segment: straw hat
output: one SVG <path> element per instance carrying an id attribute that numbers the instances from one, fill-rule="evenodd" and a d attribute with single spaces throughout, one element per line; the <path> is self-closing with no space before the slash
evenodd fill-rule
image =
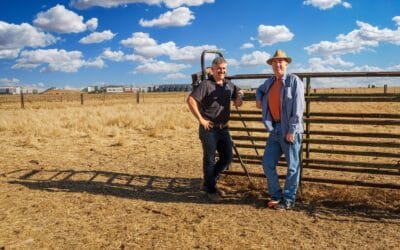
<path id="1" fill-rule="evenodd" d="M 289 56 L 288 58 L 286 54 L 283 50 L 279 49 L 275 51 L 275 53 L 273 57 L 272 57 L 265 62 L 270 65 L 271 65 L 273 60 L 276 59 L 287 59 L 285 60 L 289 63 L 291 63 L 292 60 Z"/>

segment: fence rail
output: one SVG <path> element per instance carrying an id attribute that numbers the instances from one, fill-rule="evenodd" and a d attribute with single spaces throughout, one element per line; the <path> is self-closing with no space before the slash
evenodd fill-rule
<path id="1" fill-rule="evenodd" d="M 311 112 L 313 105 L 336 105 L 333 103 L 354 103 L 358 104 L 377 103 L 384 103 L 391 104 L 400 102 L 400 93 L 311 93 L 311 79 L 322 77 L 326 78 L 347 77 L 400 77 L 400 72 L 341 72 L 337 73 L 298 73 L 297 75 L 306 82 L 306 91 L 305 95 L 306 109 L 304 115 L 305 130 L 302 143 L 302 181 L 324 183 L 383 188 L 400 189 L 400 114 L 398 109 L 388 113 L 373 112 L 368 113 L 368 109 L 360 113 L 337 111 L 333 108 L 328 112 Z M 234 163 L 240 163 L 245 168 L 252 167 L 248 174 L 252 176 L 265 177 L 261 170 L 262 156 L 258 151 L 264 149 L 269 133 L 267 133 L 261 122 L 261 110 L 237 110 L 232 112 L 230 129 L 236 150 L 234 157 Z M 230 79 L 262 79 L 272 76 L 271 74 L 248 74 L 231 76 Z M 244 102 L 255 101 L 255 93 L 245 93 Z M 229 170 L 226 174 L 237 175 L 246 175 L 240 170 Z M 283 157 L 278 163 L 278 168 L 284 171 L 285 160 Z"/>

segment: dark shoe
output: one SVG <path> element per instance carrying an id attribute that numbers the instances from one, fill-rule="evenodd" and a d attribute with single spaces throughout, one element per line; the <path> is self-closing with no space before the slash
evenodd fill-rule
<path id="1" fill-rule="evenodd" d="M 204 183 L 202 183 L 200 188 L 200 192 L 207 192 L 208 191 L 206 185 L 205 187 Z"/>
<path id="2" fill-rule="evenodd" d="M 273 208 L 276 210 L 290 210 L 294 208 L 294 203 L 289 202 L 285 201 L 281 201 L 281 202 Z"/>
<path id="3" fill-rule="evenodd" d="M 207 196 L 210 201 L 215 202 L 220 202 L 224 199 L 217 193 L 207 193 Z"/>

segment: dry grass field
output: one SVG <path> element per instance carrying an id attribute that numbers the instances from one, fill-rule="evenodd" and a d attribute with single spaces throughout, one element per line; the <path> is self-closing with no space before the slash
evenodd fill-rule
<path id="1" fill-rule="evenodd" d="M 354 248 L 371 249 L 399 249 L 398 238 L 400 234 L 400 191 L 396 190 L 304 183 L 302 195 L 295 210 L 282 212 L 265 208 L 266 197 L 265 180 L 253 178 L 254 185 L 250 186 L 246 178 L 227 176 L 222 176 L 219 185 L 227 194 L 223 203 L 210 203 L 199 190 L 202 175 L 201 148 L 197 132 L 197 126 L 184 101 L 185 93 L 149 95 L 138 104 L 130 98 L 87 102 L 82 106 L 79 101 L 61 102 L 28 102 L 25 109 L 19 109 L 19 104 L 0 102 L 0 249 L 211 249 L 350 249 Z M 398 103 L 370 103 L 364 104 L 334 103 L 314 104 L 312 111 L 365 112 L 399 113 L 400 107 Z M 243 109 L 252 109 L 255 103 L 246 103 Z M 391 132 L 400 134 L 399 126 L 391 128 Z M 400 182 L 400 176 L 393 176 L 391 181 Z M 348 131 L 361 129 L 349 126 Z"/>

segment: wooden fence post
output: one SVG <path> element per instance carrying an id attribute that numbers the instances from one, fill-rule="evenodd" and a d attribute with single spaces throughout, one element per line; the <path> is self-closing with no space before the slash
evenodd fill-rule
<path id="1" fill-rule="evenodd" d="M 81 96 L 81 105 L 85 104 L 84 103 L 83 93 L 82 92 L 80 98 Z"/>
<path id="2" fill-rule="evenodd" d="M 139 89 L 136 93 L 136 99 L 138 105 L 140 101 L 140 92 Z"/>
<path id="3" fill-rule="evenodd" d="M 21 89 L 20 95 L 21 97 L 21 108 L 24 109 L 24 96 L 22 88 Z"/>

